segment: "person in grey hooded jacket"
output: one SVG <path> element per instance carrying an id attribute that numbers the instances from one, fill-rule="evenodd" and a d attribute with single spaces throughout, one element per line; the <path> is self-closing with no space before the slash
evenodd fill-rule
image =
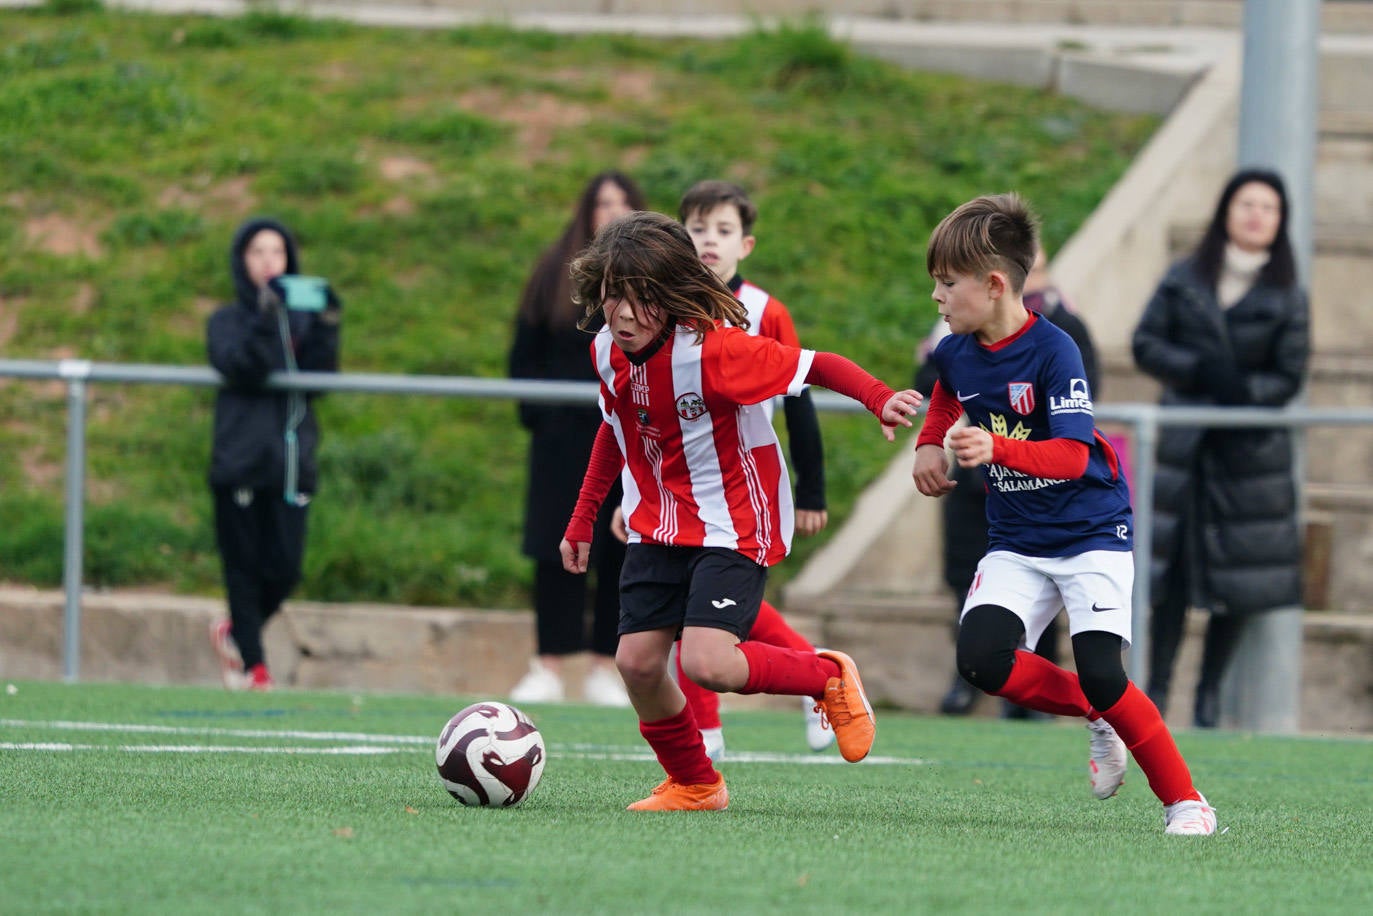
<path id="1" fill-rule="evenodd" d="M 216 396 L 209 482 L 213 494 L 215 526 L 229 608 L 229 620 L 214 623 L 211 634 L 227 688 L 269 690 L 273 683 L 262 648 L 261 631 L 301 578 L 308 508 L 316 487 L 317 424 L 312 393 L 270 389 L 264 385 L 271 372 L 337 372 L 341 302 L 327 285 L 316 284 L 313 302 L 299 302 L 288 284 L 301 271 L 295 241 L 288 228 L 273 219 L 253 218 L 241 225 L 232 240 L 229 262 L 236 298 L 213 313 L 207 325 L 208 358 L 225 381 Z"/>

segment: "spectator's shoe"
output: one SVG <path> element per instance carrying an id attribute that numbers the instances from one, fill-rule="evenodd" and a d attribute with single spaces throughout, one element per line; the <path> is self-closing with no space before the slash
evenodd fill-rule
<path id="1" fill-rule="evenodd" d="M 722 760 L 725 755 L 725 743 L 722 727 L 701 729 L 700 732 L 707 756 L 714 762 Z"/>
<path id="2" fill-rule="evenodd" d="M 956 672 L 946 693 L 940 702 L 939 708 L 940 714 L 952 716 L 960 716 L 970 714 L 983 694 Z"/>
<path id="3" fill-rule="evenodd" d="M 594 705 L 610 707 L 629 707 L 631 703 L 621 678 L 614 668 L 603 665 L 595 665 L 588 674 L 583 684 L 583 697 L 585 701 Z"/>
<path id="4" fill-rule="evenodd" d="M 815 705 L 815 711 L 823 713 L 829 727 L 833 728 L 841 755 L 849 762 L 861 761 L 870 751 L 875 735 L 875 717 L 862 685 L 857 668 L 851 657 L 842 652 L 822 649 L 816 653 L 839 664 L 841 677 L 829 679 L 823 697 Z"/>
<path id="5" fill-rule="evenodd" d="M 814 701 L 808 697 L 802 697 L 802 701 L 805 724 L 806 742 L 811 750 L 817 752 L 823 751 L 835 743 L 835 733 L 827 727 L 823 714 L 817 710 Z"/>
<path id="6" fill-rule="evenodd" d="M 1201 729 L 1212 729 L 1218 727 L 1220 715 L 1220 704 L 1219 689 L 1217 685 L 1198 686 L 1195 698 L 1193 727 Z"/>
<path id="7" fill-rule="evenodd" d="M 1165 807 L 1164 815 L 1165 823 L 1165 835 L 1213 835 L 1217 828 L 1217 820 L 1215 811 L 1203 797 L 1198 800 L 1184 800 Z"/>
<path id="8" fill-rule="evenodd" d="M 1127 748 L 1112 726 L 1103 718 L 1087 722 L 1090 738 L 1089 774 L 1093 793 L 1096 798 L 1104 800 L 1114 796 L 1124 781 L 1128 755 Z"/>
<path id="9" fill-rule="evenodd" d="M 717 779 L 714 783 L 690 785 L 679 783 L 670 776 L 652 791 L 651 796 L 626 806 L 629 811 L 677 811 L 700 810 L 726 810 L 729 798 L 723 775 L 717 773 Z"/>
<path id="10" fill-rule="evenodd" d="M 262 692 L 267 692 L 273 690 L 275 686 L 274 682 L 264 663 L 260 663 L 242 674 L 243 689 Z"/>
<path id="11" fill-rule="evenodd" d="M 555 703 L 562 702 L 564 698 L 564 689 L 562 679 L 555 673 L 546 667 L 536 658 L 531 661 L 529 672 L 517 683 L 510 693 L 510 699 L 517 703 Z"/>
<path id="12" fill-rule="evenodd" d="M 243 689 L 244 674 L 240 655 L 231 635 L 231 623 L 227 620 L 220 620 L 211 623 L 210 628 L 211 643 L 220 664 L 222 680 L 226 689 L 231 690 Z"/>

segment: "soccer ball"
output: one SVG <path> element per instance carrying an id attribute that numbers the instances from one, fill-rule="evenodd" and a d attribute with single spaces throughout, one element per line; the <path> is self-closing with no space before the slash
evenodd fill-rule
<path id="1" fill-rule="evenodd" d="M 440 735 L 436 749 L 436 761 L 439 777 L 447 791 L 465 806 L 512 807 L 522 803 L 539 783 L 546 761 L 546 749 L 541 734 L 527 715 L 513 706 L 489 699 L 469 706 L 452 717 Z"/>

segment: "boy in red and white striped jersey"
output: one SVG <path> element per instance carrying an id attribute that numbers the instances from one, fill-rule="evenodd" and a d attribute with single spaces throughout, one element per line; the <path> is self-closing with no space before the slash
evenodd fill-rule
<path id="1" fill-rule="evenodd" d="M 828 717 L 845 760 L 860 761 L 871 749 L 875 723 L 854 662 L 841 651 L 805 652 L 746 641 L 763 594 L 767 568 L 788 553 L 794 522 L 790 489 L 778 439 L 761 404 L 778 395 L 799 393 L 806 383 L 819 384 L 858 400 L 879 418 L 889 442 L 897 425 L 909 426 L 922 398 L 914 391 L 895 392 L 843 356 L 800 349 L 746 333 L 747 314 L 722 281 L 701 262 L 684 227 L 662 214 L 640 211 L 610 223 L 572 265 L 576 293 L 593 321 L 599 312 L 606 324 L 594 337 L 590 351 L 600 377 L 603 422 L 561 551 L 567 570 L 585 572 L 595 515 L 616 473 L 621 473 L 629 544 L 621 580 L 620 642 L 615 660 L 640 720 L 640 729 L 668 776 L 650 796 L 629 806 L 630 810 L 720 810 L 728 806 L 728 792 L 704 749 L 694 716 L 668 670 L 669 651 L 680 630 L 683 667 L 689 678 L 715 691 L 812 696 Z"/>

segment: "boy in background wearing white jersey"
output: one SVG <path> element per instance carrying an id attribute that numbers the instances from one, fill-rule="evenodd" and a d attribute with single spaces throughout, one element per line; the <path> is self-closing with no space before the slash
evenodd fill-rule
<path id="1" fill-rule="evenodd" d="M 590 352 L 601 380 L 602 425 L 561 551 L 568 571 L 585 572 L 594 517 L 616 474 L 621 474 L 629 542 L 621 582 L 620 642 L 615 661 L 640 720 L 640 729 L 668 777 L 630 811 L 721 810 L 729 805 L 725 782 L 707 755 L 694 716 L 668 669 L 669 653 L 680 630 L 683 671 L 709 690 L 811 696 L 826 714 L 845 760 L 860 761 L 873 745 L 874 721 L 855 663 L 841 651 L 802 652 L 746 640 L 763 594 L 767 569 L 789 552 L 793 515 L 786 467 L 771 421 L 757 405 L 775 396 L 799 393 L 806 383 L 819 384 L 858 400 L 880 419 L 889 442 L 897 424 L 908 426 L 922 399 L 915 391 L 895 392 L 843 356 L 800 349 L 748 334 L 745 310 L 720 279 L 701 262 L 684 227 L 664 215 L 640 211 L 610 223 L 572 265 L 576 295 L 588 308 L 588 323 L 599 310 L 607 325 L 594 337 Z"/>
<path id="2" fill-rule="evenodd" d="M 946 433 L 960 467 L 981 467 L 987 490 L 988 545 L 963 606 L 956 661 L 961 675 L 979 689 L 1037 711 L 1085 718 L 1091 734 L 1089 768 L 1094 795 L 1103 800 L 1114 795 L 1124 779 L 1127 747 L 1164 807 L 1165 834 L 1211 835 L 1216 831 L 1216 814 L 1195 787 L 1186 764 L 1155 705 L 1127 677 L 1120 656 L 1131 635 L 1133 519 L 1128 488 L 1114 450 L 1094 425 L 1091 396 L 1080 351 L 1068 334 L 1024 307 L 1021 293 L 1038 245 L 1036 220 L 1018 196 L 1011 194 L 977 198 L 957 208 L 936 227 L 927 247 L 927 269 L 936 282 L 933 297 L 951 330 L 928 357 L 939 369 L 926 420 L 918 438 L 913 476 L 922 495 L 941 497 L 953 490 L 944 444 Z M 1077 672 L 1076 676 L 1031 651 L 1060 606 L 1067 611 Z M 964 412 L 970 425 L 948 432 Z"/>

